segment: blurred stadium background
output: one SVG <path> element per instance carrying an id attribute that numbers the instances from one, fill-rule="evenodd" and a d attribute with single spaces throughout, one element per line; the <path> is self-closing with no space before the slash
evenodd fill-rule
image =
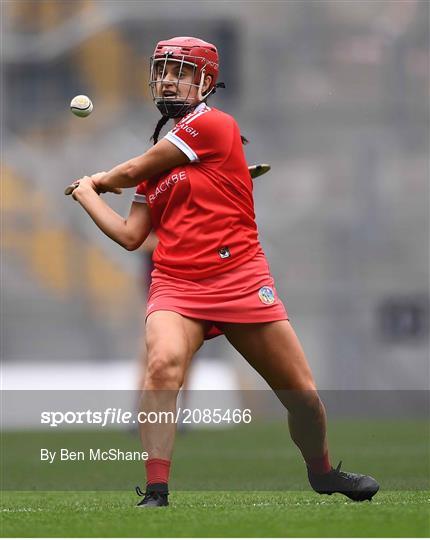
<path id="1" fill-rule="evenodd" d="M 107 169 L 146 150 L 159 113 L 152 104 L 147 85 L 149 58 L 158 39 L 192 34 L 217 44 L 221 58 L 221 80 L 227 85 L 209 103 L 234 115 L 251 143 L 246 148 L 248 163 L 271 162 L 272 172 L 255 182 L 255 202 L 260 235 L 281 295 L 306 350 L 321 389 L 428 389 L 429 247 L 429 3 L 424 1 L 318 1 L 260 2 L 128 1 L 81 0 L 67 1 L 2 1 L 2 306 L 2 357 L 5 388 L 29 384 L 39 376 L 41 385 L 65 388 L 72 369 L 83 387 L 116 385 L 123 369 L 135 366 L 143 323 L 144 295 L 142 285 L 143 255 L 127 252 L 103 236 L 74 201 L 63 196 L 63 187 L 79 176 Z M 201 353 L 220 359 L 224 366 L 234 364 L 241 388 L 259 388 L 263 384 L 221 337 Z M 74 118 L 68 107 L 75 94 L 88 94 L 94 102 L 94 113 L 87 119 Z M 127 214 L 133 189 L 118 198 L 108 198 L 120 213 Z"/>

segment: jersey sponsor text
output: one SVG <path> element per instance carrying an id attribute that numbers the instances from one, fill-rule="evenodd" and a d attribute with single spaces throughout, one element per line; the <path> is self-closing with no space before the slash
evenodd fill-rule
<path id="1" fill-rule="evenodd" d="M 180 171 L 179 173 L 175 173 L 169 176 L 159 184 L 153 192 L 149 194 L 148 199 L 151 204 L 154 203 L 157 198 L 161 193 L 166 191 L 172 188 L 177 182 L 187 180 L 187 176 L 185 171 Z"/>

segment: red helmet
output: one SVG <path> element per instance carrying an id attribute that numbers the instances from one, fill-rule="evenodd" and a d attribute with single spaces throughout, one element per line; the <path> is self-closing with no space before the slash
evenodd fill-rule
<path id="1" fill-rule="evenodd" d="M 171 117 L 179 117 L 186 114 L 196 106 L 185 99 L 181 100 L 175 99 L 165 99 L 158 95 L 156 91 L 157 78 L 155 74 L 155 66 L 160 62 L 176 61 L 193 67 L 194 71 L 193 82 L 191 85 L 197 87 L 199 100 L 202 101 L 215 91 L 219 68 L 219 60 L 217 50 L 215 46 L 198 38 L 190 37 L 176 37 L 168 40 L 162 41 L 157 44 L 153 55 L 151 58 L 151 74 L 149 83 L 152 91 L 154 101 L 162 114 Z M 203 82 L 206 75 L 211 75 L 211 82 L 204 95 L 202 93 Z"/>
<path id="2" fill-rule="evenodd" d="M 159 42 L 156 46 L 152 59 L 153 60 L 165 58 L 167 53 L 170 59 L 175 59 L 194 64 L 197 66 L 196 80 L 197 84 L 200 81 L 201 73 L 204 69 L 205 75 L 212 75 L 212 80 L 208 92 L 214 88 L 217 81 L 219 69 L 219 60 L 217 48 L 214 45 L 197 38 L 191 37 L 176 37 L 171 39 Z"/>

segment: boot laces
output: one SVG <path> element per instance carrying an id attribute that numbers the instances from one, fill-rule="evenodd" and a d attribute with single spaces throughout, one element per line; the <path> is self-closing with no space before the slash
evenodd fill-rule
<path id="1" fill-rule="evenodd" d="M 143 497 L 143 500 L 140 502 L 144 503 L 148 501 L 152 496 L 154 492 L 143 492 L 139 486 L 136 486 L 135 490 L 137 495 L 140 497 Z"/>
<path id="2" fill-rule="evenodd" d="M 336 476 L 343 479 L 348 480 L 346 481 L 351 482 L 353 487 L 356 487 L 360 479 L 360 476 L 356 474 L 343 471 L 341 471 L 342 462 L 341 460 L 335 470 L 333 471 Z"/>
<path id="3" fill-rule="evenodd" d="M 159 499 L 160 494 L 161 493 L 156 490 L 154 490 L 143 492 L 139 486 L 136 486 L 135 489 L 136 493 L 139 497 L 143 497 L 142 503 L 146 502 L 150 499 L 155 496 L 155 498 Z M 168 493 L 164 494 L 168 496 Z"/>
<path id="4" fill-rule="evenodd" d="M 138 486 L 136 486 L 135 489 L 137 495 L 140 496 L 145 496 L 145 495 L 144 491 L 143 493 L 140 487 Z"/>

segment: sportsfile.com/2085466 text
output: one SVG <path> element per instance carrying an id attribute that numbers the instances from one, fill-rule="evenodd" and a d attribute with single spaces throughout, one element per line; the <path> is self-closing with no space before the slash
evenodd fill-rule
<path id="1" fill-rule="evenodd" d="M 99 411 L 92 410 L 80 411 L 42 411 L 40 423 L 52 427 L 58 427 L 62 425 L 81 424 L 90 424 L 101 427 L 122 424 L 200 424 L 238 424 L 242 423 L 249 424 L 252 420 L 252 414 L 251 409 L 229 408 L 225 409 L 219 408 L 183 408 L 179 407 L 174 411 L 141 411 L 136 413 L 118 408 L 109 408 Z"/>

